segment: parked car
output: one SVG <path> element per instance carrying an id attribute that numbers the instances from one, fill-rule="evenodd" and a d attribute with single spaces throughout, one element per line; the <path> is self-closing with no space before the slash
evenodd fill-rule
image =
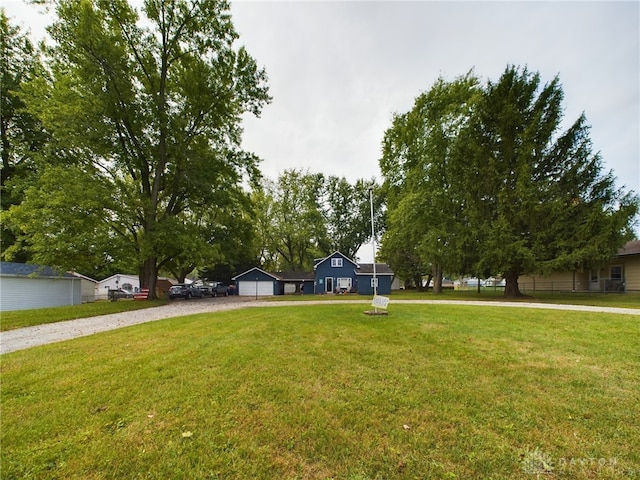
<path id="1" fill-rule="evenodd" d="M 115 301 L 122 298 L 133 298 L 134 294 L 131 292 L 122 289 L 119 289 L 115 290 L 109 290 L 108 295 L 110 300 Z"/>
<path id="2" fill-rule="evenodd" d="M 182 284 L 178 284 L 173 286 L 169 289 L 169 299 L 181 298 L 188 299 L 195 297 L 202 298 L 204 295 L 202 291 L 198 288 L 190 285 Z"/>
<path id="3" fill-rule="evenodd" d="M 213 296 L 213 292 L 212 287 L 211 287 L 207 285 L 199 285 L 197 288 L 202 292 L 204 296 Z"/>
<path id="4" fill-rule="evenodd" d="M 214 282 L 212 288 L 213 296 L 217 297 L 218 296 L 228 296 L 229 292 L 228 291 L 229 287 L 225 285 L 224 285 L 220 282 Z"/>
<path id="5" fill-rule="evenodd" d="M 191 296 L 194 297 L 203 298 L 204 296 L 204 294 L 200 288 L 195 286 L 189 286 L 191 292 Z"/>

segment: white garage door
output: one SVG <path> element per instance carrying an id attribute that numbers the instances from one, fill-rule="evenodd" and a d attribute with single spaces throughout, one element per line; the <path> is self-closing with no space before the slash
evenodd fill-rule
<path id="1" fill-rule="evenodd" d="M 239 296 L 273 296 L 273 281 L 239 281 L 239 287 L 238 292 Z"/>

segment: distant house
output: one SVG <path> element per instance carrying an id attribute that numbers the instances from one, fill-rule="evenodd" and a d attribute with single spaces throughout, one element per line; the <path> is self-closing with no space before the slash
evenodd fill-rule
<path id="1" fill-rule="evenodd" d="M 96 286 L 96 298 L 103 299 L 108 299 L 108 290 L 117 290 L 121 289 L 131 293 L 139 292 L 140 287 L 139 278 L 137 275 L 125 274 L 115 274 L 98 282 Z"/>
<path id="2" fill-rule="evenodd" d="M 82 300 L 81 279 L 71 274 L 54 270 L 50 267 L 31 264 L 26 264 L 10 262 L 0 262 L 0 311 L 10 311 L 80 304 Z"/>
<path id="3" fill-rule="evenodd" d="M 603 268 L 583 272 L 575 271 L 558 272 L 545 276 L 528 275 L 519 277 L 518 282 L 521 292 L 550 291 L 565 291 L 603 293 L 640 292 L 640 240 L 634 240 L 624 245 Z"/>
<path id="4" fill-rule="evenodd" d="M 303 294 L 332 294 L 353 293 L 357 292 L 363 295 L 373 295 L 373 264 L 358 264 L 338 251 L 329 256 L 316 260 L 313 272 L 267 272 L 257 267 L 251 269 L 233 278 L 239 296 L 268 296 L 298 293 Z M 390 294 L 394 275 L 387 264 L 376 264 L 376 281 L 378 285 L 378 294 Z"/>

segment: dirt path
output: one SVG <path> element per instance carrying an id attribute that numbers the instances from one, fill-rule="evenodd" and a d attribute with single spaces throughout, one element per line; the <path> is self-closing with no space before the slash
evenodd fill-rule
<path id="1" fill-rule="evenodd" d="M 370 304 L 370 300 L 298 301 L 269 301 L 250 299 L 243 297 L 229 297 L 184 301 L 175 301 L 165 306 L 54 323 L 7 331 L 0 334 L 0 355 L 37 346 L 66 340 L 133 325 L 174 317 L 202 313 L 213 312 L 255 307 L 299 306 L 307 304 L 341 303 L 358 304 Z M 513 302 L 473 301 L 419 300 L 392 300 L 391 304 L 444 304 L 505 307 L 510 308 L 525 308 L 567 310 L 590 312 L 611 313 L 640 316 L 640 309 L 629 309 L 610 307 L 598 307 L 571 305 Z"/>

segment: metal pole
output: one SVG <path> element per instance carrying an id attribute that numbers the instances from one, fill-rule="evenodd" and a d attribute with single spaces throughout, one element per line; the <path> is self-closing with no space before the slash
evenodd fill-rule
<path id="1" fill-rule="evenodd" d="M 371 223 L 372 237 L 373 259 L 373 283 L 374 299 L 377 295 L 377 289 L 376 266 L 376 253 L 375 234 L 374 221 L 373 198 L 373 186 L 369 188 L 370 203 Z M 377 307 L 375 310 L 377 311 Z"/>

